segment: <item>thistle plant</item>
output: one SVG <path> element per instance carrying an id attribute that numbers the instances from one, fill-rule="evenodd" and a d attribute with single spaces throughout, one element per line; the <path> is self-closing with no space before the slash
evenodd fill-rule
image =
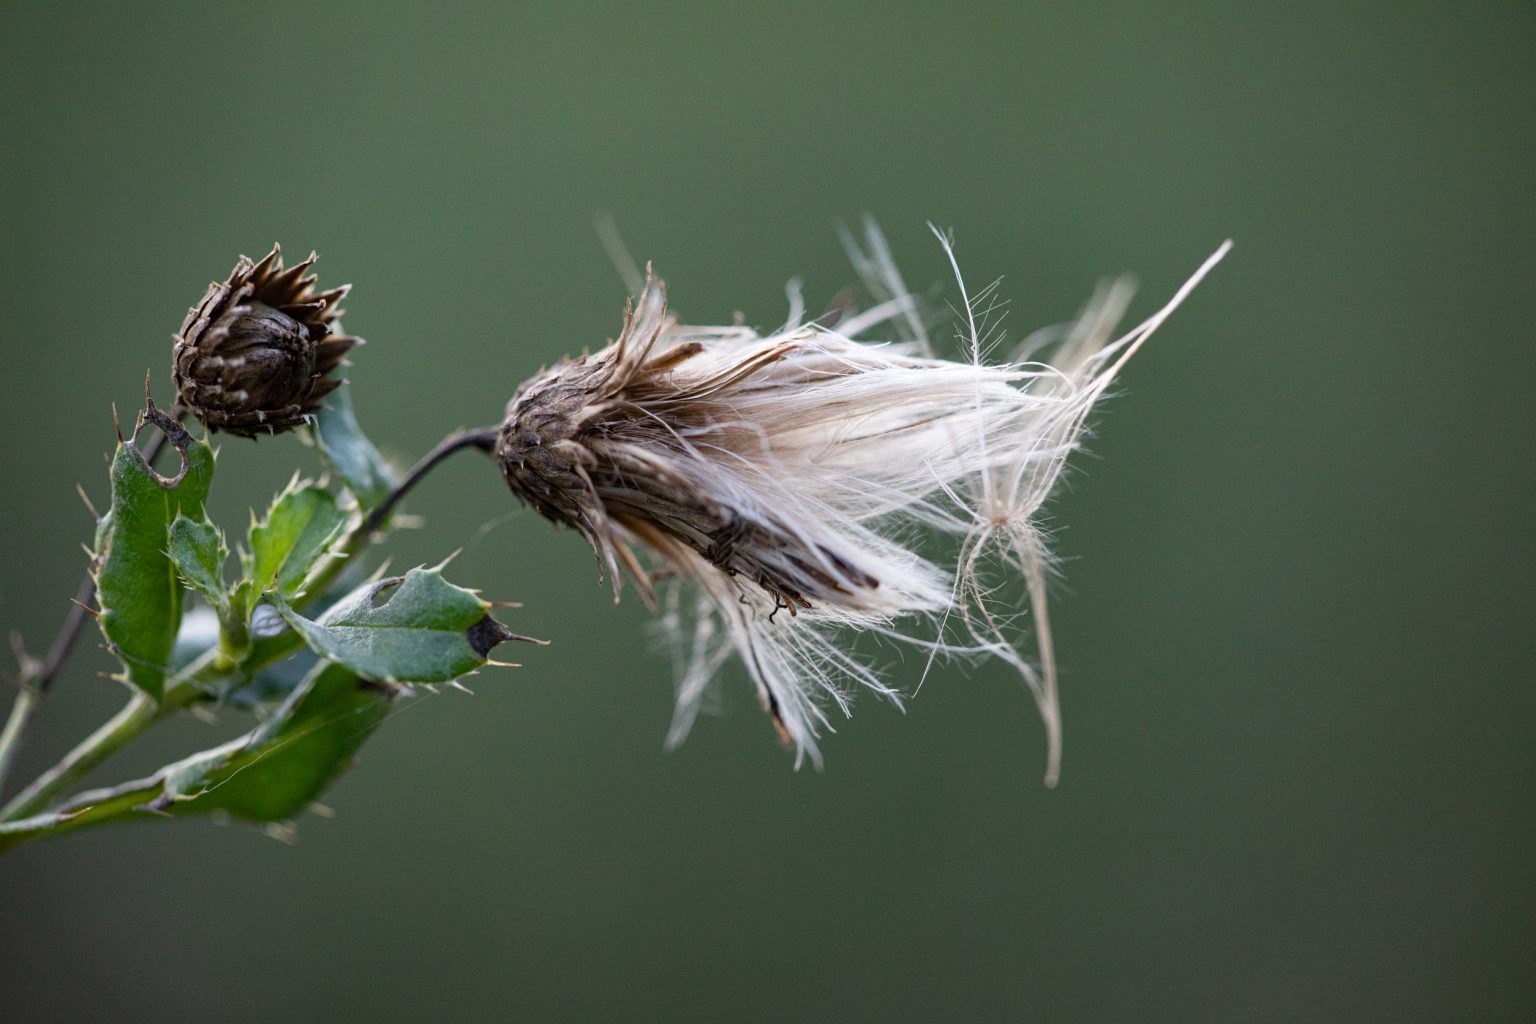
<path id="1" fill-rule="evenodd" d="M 670 311 L 663 282 L 637 273 L 618 339 L 597 352 L 559 361 L 518 387 L 499 424 L 451 434 L 399 479 L 360 428 L 339 369 L 358 340 L 340 332 L 342 287 L 319 291 L 310 259 L 287 269 L 277 248 L 257 262 L 244 258 L 189 311 L 172 350 L 176 402 L 167 413 L 151 397 L 110 461 L 111 500 L 99 515 L 89 568 L 69 620 L 43 660 L 20 652 L 20 693 L 0 740 L 0 785 L 87 617 L 93 618 L 131 695 L 125 708 L 0 808 L 0 849 L 95 823 L 214 812 L 284 829 L 344 768 L 397 701 L 500 663 L 492 653 L 518 636 L 497 619 L 495 604 L 445 578 L 443 564 L 387 578 L 367 570 L 368 548 L 387 533 L 396 504 L 448 455 L 472 448 L 489 454 L 516 499 L 587 538 L 616 600 L 628 577 L 675 653 L 676 699 L 668 745 L 682 741 L 733 661 L 739 662 L 785 746 L 820 766 L 819 739 L 862 687 L 900 705 L 940 660 L 1002 660 L 1031 691 L 1047 733 L 1046 783 L 1057 782 L 1062 730 L 1046 594 L 1053 569 L 1040 516 L 1098 400 L 1125 363 L 1229 248 L 1223 244 L 1161 311 L 1115 338 L 1130 293 L 1123 281 L 1102 288 L 1075 322 L 1034 334 L 1009 352 L 990 318 L 995 288 L 969 295 L 943 235 L 960 293 L 957 358 L 943 358 L 873 223 L 845 239 L 868 302 L 845 301 L 811 319 L 795 286 L 787 323 L 765 335 L 744 326 L 689 326 Z M 319 480 L 294 476 L 238 540 L 207 518 L 218 433 L 257 438 L 290 433 L 311 442 L 328 470 Z M 241 736 L 127 783 L 76 792 L 85 774 L 166 717 L 212 707 L 252 713 L 256 724 Z M 917 678 L 896 679 L 853 649 L 861 632 L 922 652 Z"/>
<path id="2" fill-rule="evenodd" d="M 348 288 L 317 291 L 312 257 L 287 270 L 277 247 L 259 262 L 244 258 L 191 309 L 175 339 L 172 363 L 177 400 L 169 412 L 156 407 L 146 381 L 146 406 L 128 437 L 119 430 L 110 465 L 111 499 L 98 515 L 89 568 L 72 613 L 46 659 L 33 659 L 19 648 L 20 693 L 0 740 L 0 784 L 87 617 L 93 618 L 130 694 L 126 707 L 0 808 L 0 849 L 92 824 L 156 816 L 216 813 L 281 827 L 316 799 L 398 701 L 418 686 L 449 685 L 489 664 L 498 645 L 518 637 L 494 617 L 495 604 L 445 578 L 442 566 L 413 568 L 401 576 L 366 575 L 364 554 L 387 529 L 395 506 L 426 469 L 399 480 L 357 424 L 346 384 L 332 374 L 358 340 L 339 333 L 337 304 Z M 208 518 L 206 504 L 219 456 L 211 441 L 219 432 L 252 438 L 289 433 L 305 437 L 329 470 L 318 480 L 295 475 L 237 541 Z M 159 722 L 179 713 L 216 708 L 252 713 L 256 724 L 242 736 L 116 786 L 71 792 L 87 773 Z M 173 454 L 176 466 L 156 469 L 157 455 Z M 194 438 L 183 422 L 200 422 L 204 436 Z M 452 437 L 425 468 L 457 446 Z"/>

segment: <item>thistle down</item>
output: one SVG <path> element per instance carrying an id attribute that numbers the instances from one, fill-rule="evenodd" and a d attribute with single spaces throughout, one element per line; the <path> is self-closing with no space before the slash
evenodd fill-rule
<path id="1" fill-rule="evenodd" d="M 1074 324 L 1035 335 L 1003 361 L 990 362 L 983 309 L 993 289 L 970 297 L 961 278 L 963 359 L 935 357 L 917 307 L 872 224 L 862 240 L 845 239 L 874 304 L 808 320 L 795 288 L 789 322 L 768 336 L 742 326 L 686 326 L 669 312 L 664 284 L 648 273 L 615 341 L 596 353 L 562 361 L 524 383 L 508 405 L 494 453 L 515 495 L 557 524 L 573 527 L 589 540 L 618 597 L 625 574 L 660 617 L 677 663 L 676 701 L 669 746 L 684 739 L 726 660 L 739 657 L 783 741 L 819 765 L 817 740 L 831 706 L 846 714 L 861 685 L 899 704 L 903 693 L 848 648 L 848 634 L 859 630 L 911 643 L 928 654 L 1001 659 L 1018 673 L 1033 695 L 1048 734 L 1047 784 L 1059 776 L 1061 734 L 1055 663 L 1046 606 L 1050 562 L 1039 517 L 1094 406 L 1121 367 L 1230 247 L 1225 243 L 1160 311 L 1116 340 L 1112 334 L 1130 296 L 1124 283 L 1102 289 Z M 931 532 L 952 539 L 944 565 L 920 550 Z M 1025 606 L 1033 618 L 1034 655 L 1023 645 Z"/>

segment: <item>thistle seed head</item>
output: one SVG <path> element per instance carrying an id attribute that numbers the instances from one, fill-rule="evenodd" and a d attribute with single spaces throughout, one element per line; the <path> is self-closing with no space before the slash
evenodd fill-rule
<path id="1" fill-rule="evenodd" d="M 754 376 L 798 352 L 795 342 L 774 346 L 720 372 L 691 373 L 688 364 L 706 353 L 700 340 L 663 341 L 670 326 L 662 283 L 652 280 L 640 296 L 640 312 L 627 307 L 621 340 L 601 353 L 562 362 L 525 383 L 508 406 L 495 452 L 512 492 L 553 522 L 580 530 L 606 565 L 618 597 L 622 568 L 630 572 L 648 603 L 655 605 L 651 579 L 634 553 L 635 541 L 674 562 L 685 550 L 697 559 L 730 578 L 739 578 L 792 615 L 823 600 L 857 604 L 861 595 L 872 596 L 881 581 L 845 558 L 838 546 L 801 530 L 787 510 L 736 491 L 709 461 L 697 457 L 692 438 L 710 437 L 723 446 L 754 448 L 755 432 L 731 424 L 730 398 Z"/>
<path id="2" fill-rule="evenodd" d="M 258 263 L 242 256 L 224 283 L 213 283 L 199 304 L 191 308 L 175 339 L 173 369 L 179 402 L 209 428 L 247 437 L 283 432 L 302 423 L 320 409 L 322 399 L 341 382 L 330 375 L 360 339 L 331 332 L 350 284 L 319 293 L 315 275 L 307 273 L 318 257 L 313 253 L 300 264 L 285 269 L 278 245 Z"/>
<path id="3" fill-rule="evenodd" d="M 664 286 L 648 274 L 615 342 L 593 354 L 563 361 L 522 384 L 508 406 L 494 452 L 512 492 L 547 518 L 584 534 L 617 592 L 626 573 L 661 617 L 679 671 L 671 744 L 685 737 L 725 661 L 738 655 L 782 738 L 814 761 L 829 704 L 845 712 L 860 685 L 899 704 L 903 694 L 848 649 L 847 631 L 864 631 L 913 645 L 928 655 L 999 659 L 1017 670 L 1037 701 L 1049 738 L 1047 781 L 1054 782 L 1059 759 L 1059 714 L 1045 594 L 1050 564 L 1038 515 L 1082 435 L 1086 416 L 1122 364 L 1194 285 L 1193 279 L 1161 313 L 1112 342 L 1112 331 L 1129 297 L 1125 286 L 1106 288 L 1072 326 L 1029 340 L 1009 359 L 990 363 L 985 357 L 997 344 L 978 308 L 991 298 L 965 294 L 961 359 L 939 358 L 873 224 L 849 250 L 875 304 L 866 310 L 839 308 L 835 330 L 826 317 L 808 320 L 793 288 L 789 323 L 766 336 L 742 326 L 685 326 L 668 312 Z M 952 538 L 948 565 L 932 560 L 926 535 Z M 1022 616 L 1032 612 L 1035 656 L 1024 654 Z M 860 335 L 883 327 L 888 341 L 866 342 Z"/>

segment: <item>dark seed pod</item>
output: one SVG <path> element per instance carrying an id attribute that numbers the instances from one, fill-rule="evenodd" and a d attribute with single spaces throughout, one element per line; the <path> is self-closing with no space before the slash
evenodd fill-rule
<path id="1" fill-rule="evenodd" d="M 509 404 L 493 450 L 511 492 L 550 521 L 580 530 L 609 569 L 617 597 L 620 567 L 628 571 L 647 602 L 653 600 L 650 578 L 632 550 L 636 543 L 652 550 L 681 575 L 706 566 L 757 586 L 777 607 L 795 614 L 817 602 L 842 603 L 879 588 L 880 580 L 795 525 L 775 509 L 776 502 L 739 485 L 732 465 L 719 466 L 708 454 L 743 448 L 738 467 L 751 457 L 770 462 L 765 436 L 742 426 L 732 386 L 760 382 L 760 375 L 796 354 L 804 339 L 770 345 L 739 360 L 726 356 L 714 372 L 694 373 L 693 367 L 708 360 L 702 342 L 667 337 L 674 329 L 659 281 L 649 283 L 638 308 L 627 310 L 621 339 L 598 353 L 560 362 L 523 383 Z"/>
<path id="2" fill-rule="evenodd" d="M 575 528 L 589 534 L 602 514 L 581 465 L 594 460 L 582 444 L 580 425 L 589 406 L 601 401 L 600 392 L 604 374 L 585 359 L 575 362 L 565 361 L 524 383 L 508 406 L 494 451 L 508 485 L 518 497 L 554 523 Z"/>
<path id="3" fill-rule="evenodd" d="M 320 409 L 322 399 L 342 382 L 330 376 L 359 338 L 330 333 L 342 311 L 338 305 L 351 285 L 317 293 L 315 275 L 306 273 L 316 260 L 316 254 L 286 270 L 277 245 L 259 263 L 242 256 L 225 282 L 212 284 L 203 299 L 191 309 L 175 339 L 174 374 L 180 403 L 208 428 L 248 437 L 282 432 L 300 424 Z"/>

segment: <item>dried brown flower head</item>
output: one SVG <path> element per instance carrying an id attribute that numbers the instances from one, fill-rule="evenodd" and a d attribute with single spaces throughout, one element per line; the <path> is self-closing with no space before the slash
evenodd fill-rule
<path id="1" fill-rule="evenodd" d="M 624 573 L 662 614 L 661 631 L 672 642 L 678 672 L 671 744 L 685 737 L 726 660 L 738 656 L 784 741 L 815 763 L 829 705 L 846 713 L 859 686 L 899 703 L 904 695 L 849 646 L 848 633 L 866 632 L 911 645 L 929 657 L 998 658 L 1017 671 L 1037 701 L 1049 737 L 1047 780 L 1054 784 L 1060 757 L 1060 718 L 1045 592 L 1050 563 L 1040 513 L 1083 434 L 1085 419 L 1123 364 L 1227 249 L 1223 246 L 1161 312 L 1114 341 L 1113 330 L 1130 296 L 1125 285 L 1105 289 L 1074 324 L 1029 338 L 1011 358 L 989 361 L 985 318 L 992 289 L 972 298 L 955 270 L 964 309 L 961 359 L 935 356 L 917 309 L 873 224 L 848 246 L 875 305 L 809 320 L 795 287 L 787 324 L 765 335 L 743 326 L 686 325 L 669 313 L 662 283 L 647 275 L 615 341 L 597 352 L 561 361 L 522 384 L 509 404 L 494 451 L 513 494 L 549 519 L 584 534 L 618 590 Z M 930 532 L 953 539 L 943 565 L 928 556 Z M 1021 649 L 1021 617 L 1031 612 L 1037 660 Z M 656 594 L 661 578 L 680 583 Z"/>
<path id="2" fill-rule="evenodd" d="M 351 285 L 317 293 L 315 275 L 306 273 L 318 258 L 314 252 L 300 264 L 286 269 L 277 245 L 259 263 L 242 256 L 225 282 L 212 284 L 203 299 L 191 309 L 175 338 L 174 373 L 179 402 L 208 428 L 248 437 L 287 431 L 319 410 L 322 398 L 341 383 L 330 375 L 360 338 L 332 333 L 332 325 L 342 312 L 338 305 Z"/>

